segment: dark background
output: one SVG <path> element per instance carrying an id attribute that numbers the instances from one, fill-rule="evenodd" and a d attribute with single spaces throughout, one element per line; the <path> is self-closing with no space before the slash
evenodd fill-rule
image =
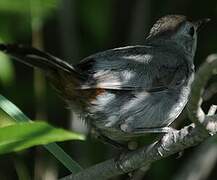
<path id="1" fill-rule="evenodd" d="M 77 63 L 83 58 L 91 54 L 111 48 L 129 45 L 142 44 L 149 30 L 155 21 L 160 17 L 169 14 L 181 14 L 186 15 L 189 19 L 196 20 L 202 18 L 211 18 L 212 20 L 201 32 L 198 39 L 198 47 L 195 59 L 196 70 L 209 54 L 216 52 L 217 46 L 217 0 L 211 0 L 204 1 L 200 0 L 90 0 L 15 0 L 11 1 L 5 0 L 0 0 L 0 40 L 4 42 L 28 44 L 45 50 L 52 54 L 73 64 Z M 41 77 L 38 72 L 36 76 L 39 78 L 34 78 L 34 73 L 32 69 L 14 61 L 10 61 L 5 57 L 1 55 L 0 64 L 0 92 L 19 107 L 22 111 L 32 119 L 48 120 L 50 124 L 60 127 L 86 133 L 86 129 L 80 124 L 76 125 L 70 119 L 76 119 L 66 108 L 64 102 L 60 99 L 49 85 Z M 26 179 L 47 180 L 66 175 L 70 173 L 48 153 L 42 147 L 37 147 L 15 154 L 11 154 L 0 156 L 0 180 L 19 179 Z M 88 137 L 85 142 L 69 142 L 59 143 L 72 158 L 77 161 L 84 167 L 88 167 L 96 163 L 112 157 L 117 154 L 117 150 Z M 152 165 L 144 177 L 145 180 L 172 179 L 177 174 L 198 147 L 194 147 L 185 151 L 183 156 L 177 159 L 178 155 L 175 155 Z M 206 111 L 211 104 L 216 104 L 217 100 L 216 96 L 202 105 Z M 212 180 L 216 179 L 217 163 L 206 179 Z M 185 118 L 178 126 L 189 123 Z M 121 176 L 113 179 L 127 179 L 127 176 Z M 217 81 L 216 76 L 211 79 L 210 83 Z"/>

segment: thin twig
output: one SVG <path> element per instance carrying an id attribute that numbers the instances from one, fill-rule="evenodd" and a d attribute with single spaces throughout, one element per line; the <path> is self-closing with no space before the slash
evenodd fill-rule
<path id="1" fill-rule="evenodd" d="M 201 107 L 202 102 L 202 98 L 201 98 L 205 87 L 208 81 L 213 74 L 214 72 L 217 68 L 217 54 L 212 54 L 210 55 L 209 55 L 204 63 L 199 69 L 195 76 L 195 79 L 192 85 L 191 95 L 192 93 L 192 95 L 189 101 L 188 106 L 189 113 L 188 114 L 190 119 L 196 124 L 200 126 L 200 122 L 201 123 L 204 121 L 205 115 Z"/>
<path id="2" fill-rule="evenodd" d="M 217 110 L 217 105 L 212 105 L 209 110 L 207 114 L 209 116 L 211 116 L 215 114 Z"/>

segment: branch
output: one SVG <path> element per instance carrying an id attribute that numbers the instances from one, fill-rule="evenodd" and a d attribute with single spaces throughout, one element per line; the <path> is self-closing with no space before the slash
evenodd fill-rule
<path id="1" fill-rule="evenodd" d="M 205 62 L 201 67 L 196 75 L 195 80 L 193 84 L 192 91 L 192 96 L 189 102 L 189 114 L 190 118 L 194 123 L 188 126 L 186 126 L 179 131 L 175 130 L 167 134 L 165 134 L 161 140 L 152 144 L 147 147 L 143 147 L 132 152 L 127 153 L 122 155 L 119 160 L 111 159 L 95 165 L 80 172 L 74 175 L 70 175 L 63 178 L 60 180 L 92 180 L 90 179 L 104 180 L 118 175 L 127 173 L 139 168 L 149 165 L 154 162 L 184 150 L 185 149 L 197 145 L 202 142 L 210 136 L 217 133 L 217 115 L 205 115 L 200 106 L 202 102 L 201 97 L 203 90 L 208 80 L 211 76 L 215 69 L 217 69 L 217 55 L 210 55 Z"/>
<path id="2" fill-rule="evenodd" d="M 215 72 L 217 69 L 217 54 L 212 54 L 210 55 L 209 55 L 204 63 L 199 69 L 195 76 L 195 79 L 192 85 L 191 93 L 192 95 L 189 100 L 188 107 L 189 112 L 188 114 L 190 119 L 196 124 L 200 126 L 200 122 L 201 123 L 204 121 L 205 115 L 201 107 L 202 102 L 203 102 L 201 97 L 202 97 L 204 90 L 205 87 L 208 81 Z"/>
<path id="3" fill-rule="evenodd" d="M 144 147 L 135 151 L 130 152 L 125 155 L 119 160 L 115 161 L 115 159 L 111 159 L 98 164 L 91 167 L 73 176 L 73 175 L 68 176 L 60 180 L 88 180 L 92 179 L 103 180 L 122 174 L 132 171 L 141 167 L 146 166 L 154 162 L 184 150 L 185 149 L 198 144 L 202 142 L 211 135 L 205 131 L 201 131 L 201 128 L 192 124 L 178 131 L 173 132 L 165 135 L 161 141 L 154 143 L 147 148 Z M 206 118 L 204 125 L 211 134 L 215 134 L 217 131 L 217 115 L 213 116 L 210 116 Z"/>
<path id="4" fill-rule="evenodd" d="M 200 180 L 207 179 L 207 178 L 214 167 L 216 163 L 217 159 L 217 153 L 216 155 L 217 147 L 216 140 L 216 136 L 212 138 L 211 138 L 203 143 L 202 144 L 202 145 L 197 148 L 194 153 L 192 153 L 188 160 L 183 164 L 181 168 L 179 168 L 173 179 L 174 180 L 188 180 L 195 179 Z M 209 110 L 207 114 L 207 115 L 211 115 L 210 116 L 215 114 L 217 110 L 217 106 L 216 105 L 212 105 Z"/>

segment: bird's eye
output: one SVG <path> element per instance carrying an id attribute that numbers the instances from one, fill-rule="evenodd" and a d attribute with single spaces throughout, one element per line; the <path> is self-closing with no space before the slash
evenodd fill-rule
<path id="1" fill-rule="evenodd" d="M 191 27 L 189 30 L 189 34 L 192 38 L 194 35 L 195 31 L 194 27 Z"/>

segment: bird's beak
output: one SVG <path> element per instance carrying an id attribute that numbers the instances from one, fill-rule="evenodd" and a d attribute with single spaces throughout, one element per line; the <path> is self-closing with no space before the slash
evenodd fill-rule
<path id="1" fill-rule="evenodd" d="M 208 23 L 211 19 L 209 18 L 205 18 L 194 22 L 193 23 L 195 27 L 197 32 L 198 32 L 203 28 L 201 27 L 205 27 L 203 26 Z"/>

